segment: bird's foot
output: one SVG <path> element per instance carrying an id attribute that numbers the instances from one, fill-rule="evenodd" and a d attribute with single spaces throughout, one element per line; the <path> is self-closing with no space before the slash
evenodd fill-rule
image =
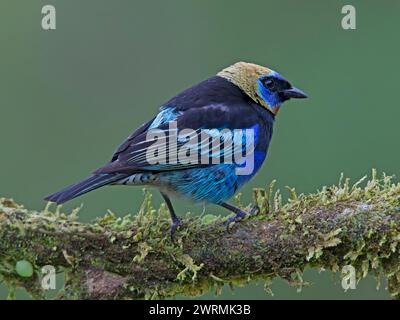
<path id="1" fill-rule="evenodd" d="M 180 220 L 180 219 L 176 217 L 172 222 L 170 226 L 170 238 L 173 243 L 174 241 L 174 235 L 177 228 L 182 225 L 182 220 Z"/>
<path id="2" fill-rule="evenodd" d="M 250 207 L 250 211 L 249 209 L 248 214 L 252 215 L 255 214 L 255 215 L 259 213 L 260 209 L 260 207 L 258 205 L 254 204 L 253 203 Z"/>
<path id="3" fill-rule="evenodd" d="M 256 205 L 251 205 L 249 211 L 247 211 L 241 210 L 236 213 L 236 215 L 226 220 L 224 223 L 227 227 L 228 232 L 232 223 L 235 223 L 241 220 L 245 217 L 250 215 L 257 214 L 259 211 L 260 210 L 258 206 Z"/>

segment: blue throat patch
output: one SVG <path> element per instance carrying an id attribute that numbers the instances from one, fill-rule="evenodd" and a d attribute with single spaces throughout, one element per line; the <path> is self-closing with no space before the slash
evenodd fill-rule
<path id="1" fill-rule="evenodd" d="M 282 102 L 279 98 L 277 94 L 269 91 L 264 86 L 261 81 L 263 79 L 258 79 L 257 81 L 259 94 L 262 99 L 273 109 L 277 109 L 275 108 L 279 107 Z"/>

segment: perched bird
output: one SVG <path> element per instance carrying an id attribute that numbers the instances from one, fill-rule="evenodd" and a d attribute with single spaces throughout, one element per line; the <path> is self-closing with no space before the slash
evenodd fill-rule
<path id="1" fill-rule="evenodd" d="M 169 210 L 172 221 L 170 230 L 171 236 L 181 221 L 176 214 L 170 200 L 170 195 L 180 195 L 197 202 L 217 204 L 233 212 L 235 216 L 229 219 L 228 223 L 239 220 L 248 213 L 226 202 L 230 198 L 248 181 L 254 176 L 265 160 L 272 135 L 275 117 L 283 103 L 292 98 L 307 98 L 306 94 L 294 87 L 278 73 L 270 69 L 252 63 L 238 62 L 224 69 L 214 76 L 180 93 L 162 105 L 157 115 L 134 131 L 118 148 L 113 155 L 111 161 L 84 180 L 46 197 L 45 200 L 60 204 L 105 185 L 146 185 L 158 188 Z M 208 157 L 209 162 L 168 161 L 155 163 L 149 157 L 155 149 L 154 144 L 158 137 L 148 137 L 151 130 L 160 133 L 167 145 L 157 151 L 170 158 L 171 143 L 177 131 L 188 128 L 195 132 L 203 130 L 212 136 L 219 130 L 251 129 L 253 133 L 253 148 L 243 157 L 246 162 L 252 156 L 253 166 L 251 171 L 245 174 L 238 174 L 237 168 L 243 167 L 243 163 L 214 161 L 226 155 L 234 155 L 233 147 L 224 148 L 217 153 L 212 150 L 205 153 L 198 143 L 191 145 L 202 159 Z M 181 146 L 188 141 L 179 137 L 175 145 Z M 175 123 L 176 130 L 171 130 L 171 122 Z M 220 138 L 219 143 L 224 143 Z"/>

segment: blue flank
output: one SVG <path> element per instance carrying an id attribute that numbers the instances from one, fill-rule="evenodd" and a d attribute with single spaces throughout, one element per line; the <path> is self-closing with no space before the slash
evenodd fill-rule
<path id="1" fill-rule="evenodd" d="M 255 168 L 251 175 L 236 175 L 235 171 L 237 164 L 221 164 L 198 168 L 173 171 L 167 172 L 163 172 L 159 174 L 159 181 L 169 190 L 183 195 L 192 200 L 200 202 L 206 202 L 218 204 L 225 201 L 233 196 L 238 189 L 255 175 L 265 158 L 266 154 L 262 152 L 255 152 Z"/>

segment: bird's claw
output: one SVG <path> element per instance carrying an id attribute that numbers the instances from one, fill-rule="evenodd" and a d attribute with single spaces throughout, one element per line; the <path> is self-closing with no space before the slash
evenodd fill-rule
<path id="1" fill-rule="evenodd" d="M 174 234 L 177 228 L 182 225 L 182 221 L 179 219 L 177 219 L 173 221 L 170 227 L 170 238 L 173 243 L 174 241 Z"/>
<path id="2" fill-rule="evenodd" d="M 254 204 L 252 204 L 248 213 L 251 215 L 256 214 L 258 214 L 260 210 L 260 207 L 258 205 Z"/>
<path id="3" fill-rule="evenodd" d="M 233 223 L 235 223 L 241 220 L 245 217 L 249 215 L 257 214 L 259 212 L 260 208 L 256 205 L 252 204 L 249 211 L 241 211 L 234 216 L 230 218 L 224 222 L 224 225 L 226 225 L 228 233 L 230 230 L 232 222 Z"/>

